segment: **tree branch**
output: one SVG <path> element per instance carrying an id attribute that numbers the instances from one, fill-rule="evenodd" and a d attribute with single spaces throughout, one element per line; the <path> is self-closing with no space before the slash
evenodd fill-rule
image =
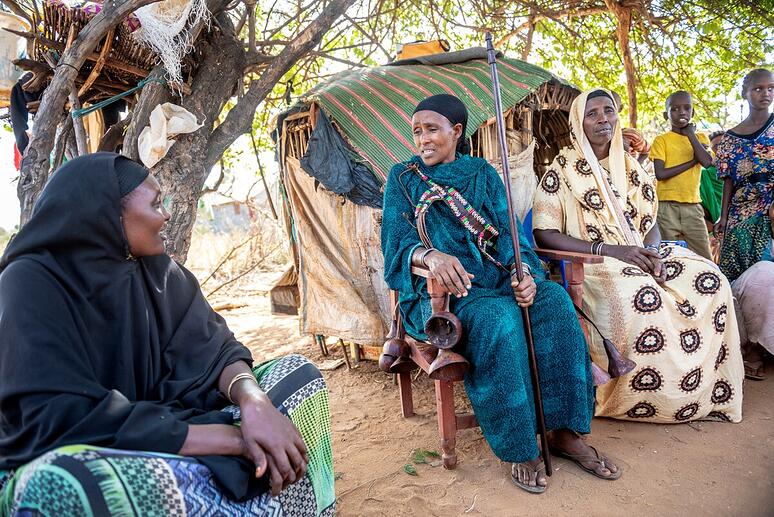
<path id="1" fill-rule="evenodd" d="M 56 129 L 62 118 L 64 105 L 68 95 L 74 86 L 74 80 L 87 57 L 109 30 L 116 26 L 127 16 L 140 7 L 154 3 L 159 0 L 113 0 L 105 3 L 103 10 L 91 19 L 78 35 L 71 47 L 64 52 L 57 66 L 51 83 L 44 93 L 36 118 L 32 135 L 22 164 L 17 191 L 21 206 L 20 225 L 24 225 L 31 215 L 35 200 L 48 179 L 49 158 Z"/>
<path id="2" fill-rule="evenodd" d="M 629 43 L 629 34 L 631 29 L 632 13 L 631 8 L 622 7 L 617 0 L 605 0 L 606 4 L 617 20 L 616 31 L 617 40 L 620 46 L 621 55 L 627 79 L 627 89 L 629 104 L 629 125 L 633 128 L 637 128 L 637 102 L 636 93 L 637 77 Z"/>
<path id="3" fill-rule="evenodd" d="M 206 170 L 211 169 L 225 151 L 239 135 L 252 130 L 252 124 L 256 109 L 278 81 L 290 70 L 297 60 L 315 47 L 335 20 L 345 12 L 347 8 L 353 4 L 355 0 L 331 0 L 316 19 L 312 22 L 289 44 L 280 53 L 268 66 L 259 79 L 252 82 L 244 96 L 235 107 L 231 109 L 221 125 L 213 133 L 209 140 L 206 158 L 204 166 Z"/>

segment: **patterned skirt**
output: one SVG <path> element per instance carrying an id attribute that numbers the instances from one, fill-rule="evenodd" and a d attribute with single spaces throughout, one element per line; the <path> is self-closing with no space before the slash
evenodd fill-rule
<path id="1" fill-rule="evenodd" d="M 209 469 L 193 458 L 166 454 L 109 449 L 83 445 L 66 446 L 56 449 L 13 471 L 0 471 L 0 515 L 38 515 L 55 517 L 84 516 L 224 516 L 270 515 L 307 516 L 334 515 L 335 501 L 328 392 L 322 376 L 313 364 L 300 355 L 291 355 L 256 366 L 253 371 L 260 385 L 280 411 L 291 419 L 300 432 L 308 448 L 309 464 L 305 477 L 287 488 L 276 498 L 267 493 L 243 502 L 235 502 L 226 498 L 218 488 Z M 238 423 L 239 407 L 229 406 L 223 410 L 233 413 Z"/>
<path id="2" fill-rule="evenodd" d="M 742 383 L 744 375 L 739 336 L 730 285 L 715 264 L 679 246 L 661 245 L 660 252 L 667 275 L 663 286 L 639 268 L 610 257 L 585 269 L 584 304 L 602 332 L 614 342 L 623 355 L 636 362 L 637 367 L 630 373 L 596 388 L 596 416 L 656 423 L 678 423 L 702 419 L 738 422 L 742 419 Z M 603 344 L 596 333 L 592 333 L 590 343 L 591 358 L 604 369 L 608 363 Z"/>
<path id="3" fill-rule="evenodd" d="M 721 270 L 731 282 L 740 277 L 744 272 L 761 259 L 772 238 L 771 223 L 767 214 L 752 216 L 728 229 L 722 243 L 719 265 Z"/>

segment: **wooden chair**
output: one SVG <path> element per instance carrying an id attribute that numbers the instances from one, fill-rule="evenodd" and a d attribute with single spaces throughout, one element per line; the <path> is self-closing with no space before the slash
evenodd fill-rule
<path id="1" fill-rule="evenodd" d="M 440 348 L 429 342 L 417 340 L 405 332 L 397 305 L 398 293 L 391 290 L 390 295 L 393 318 L 392 327 L 380 361 L 380 368 L 397 375 L 403 418 L 414 416 L 411 377 L 411 371 L 420 368 L 435 382 L 438 427 L 441 443 L 443 466 L 447 469 L 454 469 L 457 463 L 456 446 L 456 431 L 479 426 L 474 413 L 456 413 L 454 399 L 454 383 L 462 380 L 469 364 L 462 356 L 447 348 Z M 564 252 L 553 250 L 535 249 L 539 257 L 560 270 L 563 283 L 574 303 L 581 305 L 584 275 L 584 264 L 602 263 L 602 256 Z M 426 268 L 412 266 L 412 274 L 426 278 L 428 293 L 431 299 L 432 317 L 440 317 L 442 321 L 449 321 L 449 295 Z M 584 320 L 579 316 L 580 323 L 588 341 L 588 329 Z M 452 334 L 455 329 L 448 329 Z"/>

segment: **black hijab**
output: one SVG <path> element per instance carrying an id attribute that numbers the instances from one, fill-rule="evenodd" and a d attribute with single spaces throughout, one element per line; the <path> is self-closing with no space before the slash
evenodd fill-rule
<path id="1" fill-rule="evenodd" d="M 71 160 L 55 172 L 36 204 L 32 217 L 8 246 L 0 262 L 0 469 L 13 469 L 54 448 L 74 443 L 131 450 L 177 453 L 186 439 L 189 423 L 234 423 L 230 414 L 218 410 L 228 404 L 217 389 L 219 375 L 226 366 L 241 359 L 252 364 L 251 353 L 233 337 L 224 320 L 211 309 L 192 274 L 165 254 L 128 261 L 121 217 L 120 192 L 133 189 L 147 176 L 132 161 L 112 153 L 98 153 Z M 241 500 L 257 495 L 266 485 L 254 479 L 254 467 L 244 458 L 211 456 L 199 459 L 211 469 L 227 497 Z"/>
<path id="2" fill-rule="evenodd" d="M 440 114 L 447 118 L 453 126 L 459 122 L 462 126 L 462 130 L 461 137 L 457 140 L 456 152 L 463 154 L 470 154 L 471 149 L 466 134 L 468 115 L 467 109 L 464 103 L 456 96 L 447 94 L 437 94 L 429 97 L 420 102 L 415 109 L 412 114 L 425 110 L 432 111 Z"/>

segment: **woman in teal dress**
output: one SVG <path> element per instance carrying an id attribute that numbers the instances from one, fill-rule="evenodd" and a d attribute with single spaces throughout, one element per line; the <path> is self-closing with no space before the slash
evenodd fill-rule
<path id="1" fill-rule="evenodd" d="M 529 492 L 544 492 L 546 481 L 536 439 L 535 412 L 520 305 L 530 309 L 549 443 L 553 453 L 570 457 L 584 469 L 602 479 L 617 479 L 622 472 L 611 461 L 586 444 L 580 435 L 589 434 L 594 401 L 590 362 L 585 340 L 568 295 L 558 284 L 548 281 L 541 263 L 520 231 L 519 239 L 526 274 L 522 283 L 512 280 L 510 266 L 514 264 L 504 187 L 495 170 L 483 159 L 471 157 L 464 134 L 468 115 L 464 104 L 452 95 L 435 95 L 419 103 L 412 118 L 412 129 L 418 156 L 392 167 L 385 189 L 382 236 L 386 283 L 400 293 L 399 305 L 408 333 L 424 339 L 424 322 L 432 311 L 424 280 L 410 274 L 411 264 L 424 264 L 451 294 L 451 309 L 463 324 L 464 336 L 460 351 L 470 363 L 464 385 L 488 444 L 501 460 L 513 463 L 512 480 Z M 432 185 L 439 185 L 467 204 L 467 214 L 493 226 L 492 242 L 481 245 L 444 202 L 428 203 L 433 194 Z M 415 225 L 417 211 L 426 210 L 426 225 L 434 248 L 424 249 Z"/>

